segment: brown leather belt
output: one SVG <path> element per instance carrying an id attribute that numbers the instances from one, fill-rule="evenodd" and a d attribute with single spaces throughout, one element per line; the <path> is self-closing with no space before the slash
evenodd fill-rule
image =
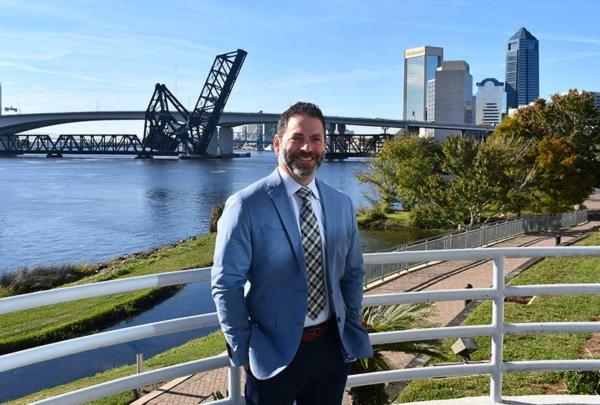
<path id="1" fill-rule="evenodd" d="M 312 326 L 304 328 L 301 341 L 304 342 L 313 342 L 317 340 L 321 337 L 327 335 L 331 333 L 335 330 L 335 325 L 332 318 L 331 319 L 321 324 Z"/>

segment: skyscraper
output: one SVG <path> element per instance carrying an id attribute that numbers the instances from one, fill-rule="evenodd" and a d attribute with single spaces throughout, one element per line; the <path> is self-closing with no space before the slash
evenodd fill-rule
<path id="1" fill-rule="evenodd" d="M 430 120 L 443 123 L 466 124 L 473 124 L 473 110 L 472 77 L 469 71 L 469 67 L 468 63 L 462 60 L 444 61 L 439 68 L 436 69 L 435 78 L 429 81 L 427 86 L 429 98 L 428 102 L 429 106 L 428 111 Z M 457 131 L 438 129 L 432 131 L 427 131 L 427 135 L 433 135 L 440 140 L 451 134 L 457 134 Z"/>
<path id="2" fill-rule="evenodd" d="M 520 105 L 525 105 L 539 97 L 539 41 L 528 31 L 523 26 L 508 40 L 506 56 L 506 74 L 505 87 L 507 95 L 507 108 L 516 108 Z"/>
<path id="3" fill-rule="evenodd" d="M 501 122 L 502 116 L 506 109 L 506 93 L 504 89 L 504 84 L 493 78 L 486 78 L 477 84 L 475 124 L 480 125 L 494 126 Z"/>
<path id="4" fill-rule="evenodd" d="M 427 94 L 427 82 L 435 77 L 436 69 L 441 65 L 443 58 L 443 48 L 437 47 L 424 46 L 422 47 L 405 50 L 404 71 L 403 117 L 405 120 L 430 121 L 427 112 L 428 99 Z"/>

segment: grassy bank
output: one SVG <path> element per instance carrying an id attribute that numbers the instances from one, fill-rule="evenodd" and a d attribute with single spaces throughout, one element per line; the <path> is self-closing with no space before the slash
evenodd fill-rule
<path id="1" fill-rule="evenodd" d="M 217 355 L 223 352 L 225 347 L 225 342 L 221 332 L 216 332 L 205 337 L 192 340 L 180 346 L 171 349 L 144 361 L 144 370 L 148 371 L 181 363 L 203 358 Z M 135 373 L 135 365 L 129 365 L 108 370 L 91 377 L 84 378 L 77 381 L 41 391 L 6 403 L 11 405 L 22 404 L 26 404 L 46 398 L 64 393 L 115 379 L 124 377 Z M 132 391 L 127 391 L 93 402 L 93 404 L 102 405 L 122 405 L 127 404 L 136 399 L 136 394 Z"/>
<path id="2" fill-rule="evenodd" d="M 157 302 L 173 294 L 180 287 L 166 287 L 159 289 L 151 289 L 66 303 L 7 314 L 0 316 L 0 354 L 6 353 L 91 333 L 142 311 L 152 306 Z M 147 252 L 113 260 L 103 267 L 102 271 L 63 286 L 78 285 L 101 281 L 209 266 L 213 257 L 215 234 L 211 234 L 186 240 L 178 244 L 157 249 Z"/>
<path id="3" fill-rule="evenodd" d="M 411 229 L 415 228 L 410 225 L 410 213 L 407 211 L 400 211 L 388 213 L 383 213 L 377 210 L 373 209 L 361 212 L 357 216 L 357 221 L 360 229 Z"/>
<path id="4" fill-rule="evenodd" d="M 528 305 L 507 302 L 505 308 L 506 321 L 510 323 L 535 322 L 593 321 L 598 319 L 600 304 L 600 296 L 591 296 L 537 297 Z M 581 358 L 585 345 L 592 334 L 537 334 L 529 335 L 505 336 L 504 361 L 567 359 Z M 534 284 L 582 283 L 597 283 L 600 279 L 600 258 L 550 258 L 537 264 L 513 279 L 509 284 L 513 285 Z M 432 400 L 489 395 L 489 376 L 475 376 L 412 381 L 402 392 L 396 402 Z M 530 395 L 551 393 L 561 389 L 565 372 L 538 372 L 536 373 L 509 373 L 504 375 L 503 395 Z M 489 324 L 491 320 L 491 303 L 487 300 L 473 312 L 463 324 L 474 325 Z M 490 360 L 490 338 L 480 337 L 475 339 L 480 348 L 471 357 L 473 361 Z M 600 246 L 600 233 L 595 233 L 582 241 L 577 245 L 590 246 Z M 451 353 L 450 347 L 454 340 L 445 342 L 446 353 Z M 596 357 L 600 357 L 600 353 L 593 353 Z M 449 361 L 460 361 L 457 357 Z"/>

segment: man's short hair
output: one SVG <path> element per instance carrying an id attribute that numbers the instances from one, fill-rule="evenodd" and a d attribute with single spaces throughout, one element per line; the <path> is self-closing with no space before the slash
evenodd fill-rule
<path id="1" fill-rule="evenodd" d="M 282 136 L 286 129 L 289 121 L 292 116 L 297 115 L 301 115 L 319 119 L 321 121 L 323 128 L 323 132 L 325 135 L 326 127 L 324 117 L 320 108 L 316 105 L 312 103 L 306 102 L 297 102 L 282 113 L 279 119 L 277 127 L 277 136 Z"/>

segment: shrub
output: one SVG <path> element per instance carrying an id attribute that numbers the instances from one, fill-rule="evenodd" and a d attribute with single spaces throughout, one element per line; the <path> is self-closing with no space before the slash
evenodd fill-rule
<path id="1" fill-rule="evenodd" d="M 565 383 L 569 394 L 573 395 L 577 394 L 584 395 L 596 395 L 600 394 L 600 372 L 596 371 L 574 371 L 566 373 Z"/>
<path id="2" fill-rule="evenodd" d="M 358 219 L 358 223 L 360 226 L 367 227 L 386 220 L 387 218 L 386 214 L 382 210 L 375 208 L 371 208 L 373 209 L 363 211 Z"/>
<path id="3" fill-rule="evenodd" d="M 209 231 L 212 232 L 217 232 L 217 224 L 223 212 L 224 206 L 224 204 L 218 204 L 214 205 L 211 211 L 210 218 L 210 227 Z"/>
<path id="4" fill-rule="evenodd" d="M 43 266 L 31 268 L 23 268 L 13 272 L 0 275 L 0 287 L 8 289 L 15 294 L 23 294 L 50 289 L 64 284 L 76 281 L 94 272 L 97 266 L 75 264 L 66 264 L 68 265 L 47 266 Z"/>

